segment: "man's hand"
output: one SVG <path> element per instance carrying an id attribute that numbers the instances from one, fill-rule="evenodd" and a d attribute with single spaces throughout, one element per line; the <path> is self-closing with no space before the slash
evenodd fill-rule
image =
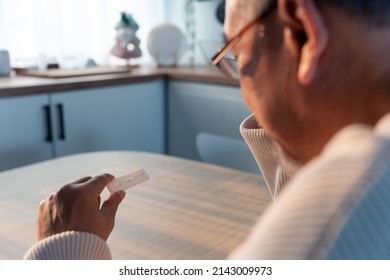
<path id="1" fill-rule="evenodd" d="M 40 240 L 55 234 L 67 231 L 83 231 L 96 234 L 106 241 L 114 227 L 116 213 L 119 205 L 125 196 L 125 192 L 121 191 L 111 194 L 107 200 L 100 206 L 101 200 L 100 195 L 108 183 L 115 178 L 109 174 L 103 174 L 95 177 L 85 177 L 64 186 L 57 192 L 52 194 L 40 204 L 37 229 L 37 239 Z"/>

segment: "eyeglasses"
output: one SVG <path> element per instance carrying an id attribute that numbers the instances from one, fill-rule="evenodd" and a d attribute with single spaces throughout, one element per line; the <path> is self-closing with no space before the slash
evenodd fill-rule
<path id="1" fill-rule="evenodd" d="M 237 44 L 243 35 L 250 29 L 254 26 L 259 23 L 267 17 L 277 6 L 277 1 L 273 0 L 263 12 L 255 19 L 246 26 L 236 35 L 223 46 L 212 58 L 212 64 L 218 67 L 222 73 L 231 78 L 238 80 L 240 79 L 239 67 L 236 59 L 233 55 L 231 51 L 233 47 Z M 262 32 L 264 32 L 264 28 L 263 26 Z"/>

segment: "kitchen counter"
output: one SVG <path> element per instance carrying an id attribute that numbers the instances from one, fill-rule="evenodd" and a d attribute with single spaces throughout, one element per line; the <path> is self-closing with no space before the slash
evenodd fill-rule
<path id="1" fill-rule="evenodd" d="M 0 160 L 0 170 L 11 168 L 59 156 L 81 152 L 118 149 L 125 150 L 138 150 L 171 154 L 197 160 L 203 160 L 199 156 L 196 139 L 197 135 L 203 133 L 241 140 L 238 128 L 242 120 L 250 114 L 243 100 L 238 82 L 223 75 L 217 68 L 204 66 L 160 68 L 152 66 L 139 66 L 128 72 L 122 72 L 127 69 L 106 67 L 86 69 L 37 71 L 26 74 L 33 75 L 49 75 L 50 77 L 24 76 L 14 74 L 10 77 L 0 77 L 0 111 L 2 116 L 0 127 L 3 134 L 0 143 L 0 152 L 3 156 Z M 205 162 L 226 165 L 222 162 L 231 162 L 225 158 Z M 103 114 L 108 108 L 116 108 L 115 112 Z M 183 130 L 188 139 L 182 141 Z M 257 164 L 249 164 L 254 167 L 257 173 Z M 120 139 L 111 136 L 121 134 Z M 199 125 L 189 126 L 196 121 Z M 89 73 L 79 73 L 87 69 Z M 243 169 L 251 173 L 253 169 Z"/>
<path id="2" fill-rule="evenodd" d="M 0 97 L 26 95 L 47 92 L 53 92 L 78 89 L 108 86 L 131 83 L 149 81 L 160 79 L 180 80 L 194 82 L 217 84 L 224 85 L 239 86 L 239 82 L 226 77 L 215 68 L 210 66 L 181 67 L 161 68 L 153 66 L 140 66 L 134 68 L 128 73 L 103 74 L 64 78 L 50 78 L 30 77 L 13 74 L 11 77 L 0 77 Z"/>

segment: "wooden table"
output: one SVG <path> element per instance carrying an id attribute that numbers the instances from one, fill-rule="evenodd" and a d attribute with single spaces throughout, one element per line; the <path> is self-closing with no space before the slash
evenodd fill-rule
<path id="1" fill-rule="evenodd" d="M 87 175 L 94 175 L 106 172 L 119 176 L 140 167 L 144 167 L 151 177 L 149 181 L 127 191 L 127 196 L 119 208 L 115 228 L 108 241 L 114 259 L 224 259 L 238 245 L 244 240 L 253 225 L 269 202 L 270 197 L 261 176 L 197 162 L 161 155 L 138 152 L 119 152 L 101 152 L 75 155 L 44 162 L 0 173 L 1 190 L 0 203 L 0 259 L 20 259 L 31 245 L 35 242 L 35 226 L 39 202 L 64 184 Z M 109 192 L 103 191 L 103 199 Z"/>

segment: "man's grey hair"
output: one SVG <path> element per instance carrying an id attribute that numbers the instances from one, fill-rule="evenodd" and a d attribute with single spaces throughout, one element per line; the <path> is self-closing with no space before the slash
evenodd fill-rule
<path id="1" fill-rule="evenodd" d="M 276 0 L 242 0 L 240 1 L 236 1 L 236 8 L 240 11 L 242 12 L 239 14 L 243 16 L 242 20 L 247 21 L 249 21 L 257 17 L 267 6 L 270 3 Z"/>

